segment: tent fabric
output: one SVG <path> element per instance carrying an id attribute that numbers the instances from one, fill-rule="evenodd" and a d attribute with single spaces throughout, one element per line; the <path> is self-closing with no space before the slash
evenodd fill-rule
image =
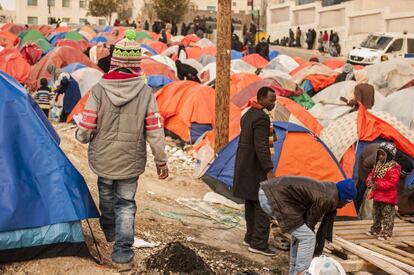
<path id="1" fill-rule="evenodd" d="M 178 79 L 174 71 L 170 67 L 151 58 L 143 58 L 141 62 L 141 67 L 144 72 L 146 76 L 158 75 L 162 75 L 173 81 L 179 80 Z"/>
<path id="2" fill-rule="evenodd" d="M 414 68 L 407 63 L 401 60 L 392 60 L 384 62 L 364 67 L 367 72 L 369 80 L 369 84 L 373 85 L 375 89 L 385 96 L 386 96 L 398 90 L 404 85 L 410 81 L 414 79 Z"/>
<path id="3" fill-rule="evenodd" d="M 25 30 L 25 27 L 18 25 L 17 25 L 13 23 L 8 23 L 10 24 L 5 24 L 2 28 L 2 30 L 8 31 L 16 35 L 20 34 L 21 32 Z"/>
<path id="4" fill-rule="evenodd" d="M 157 99 L 160 114 L 164 120 L 165 128 L 177 135 L 186 142 L 189 142 L 194 139 L 190 134 L 191 128 L 193 123 L 208 125 L 214 125 L 214 99 L 215 93 L 213 88 L 191 81 L 175 81 L 165 86 L 155 93 L 156 101 Z"/>
<path id="5" fill-rule="evenodd" d="M 52 47 L 52 46 L 41 33 L 35 30 L 31 29 L 32 30 L 28 30 L 21 39 L 19 45 L 21 47 L 28 43 L 29 42 L 33 42 L 35 43 L 45 51 Z M 39 42 L 42 41 L 41 43 Z"/>
<path id="6" fill-rule="evenodd" d="M 85 65 L 81 63 L 74 63 L 70 64 L 64 67 L 62 70 L 67 73 L 71 73 L 70 74 L 76 71 L 77 70 L 84 68 L 86 68 L 86 65 Z"/>
<path id="7" fill-rule="evenodd" d="M 77 41 L 85 40 L 86 39 L 83 35 L 78 32 L 74 31 L 69 31 L 71 32 L 67 32 L 64 37 L 65 39 Z"/>
<path id="8" fill-rule="evenodd" d="M 65 39 L 61 39 L 63 40 L 59 40 L 56 44 L 56 47 L 67 46 L 74 48 L 82 52 L 86 52 L 90 46 L 91 46 L 89 42 L 85 40 L 78 40 L 80 41 Z"/>
<path id="9" fill-rule="evenodd" d="M 374 110 L 387 112 L 391 114 L 400 120 L 405 125 L 412 130 L 414 130 L 414 87 L 412 87 L 407 89 L 401 90 L 388 96 L 380 103 L 375 105 Z"/>
<path id="10" fill-rule="evenodd" d="M 201 48 L 211 47 L 215 47 L 215 44 L 208 39 L 207 38 L 203 38 L 198 41 L 194 43 L 197 46 Z"/>
<path id="11" fill-rule="evenodd" d="M 18 41 L 18 37 L 14 34 L 8 31 L 0 31 L 0 38 L 3 38 L 8 41 L 11 46 L 17 45 L 16 44 Z"/>
<path id="12" fill-rule="evenodd" d="M 269 63 L 268 60 L 267 60 L 258 54 L 252 54 L 245 56 L 242 58 L 241 59 L 251 65 L 257 68 L 265 68 L 268 63 Z"/>
<path id="13" fill-rule="evenodd" d="M 77 115 L 82 114 L 84 109 L 86 106 L 87 101 L 91 93 L 90 91 L 89 91 L 85 93 L 75 106 L 72 111 L 68 116 L 66 122 L 69 123 L 73 120 L 73 116 Z"/>
<path id="14" fill-rule="evenodd" d="M 328 59 L 322 62 L 322 64 L 323 64 L 334 70 L 337 69 L 341 68 L 345 65 L 345 61 L 338 59 Z"/>
<path id="15" fill-rule="evenodd" d="M 181 41 L 181 45 L 182 44 L 186 47 L 190 45 L 191 43 L 195 43 L 199 41 L 200 39 L 199 37 L 194 34 L 193 34 L 185 36 Z"/>
<path id="16" fill-rule="evenodd" d="M 300 126 L 287 122 L 274 122 L 273 125 L 278 139 L 274 144 L 275 154 L 272 159 L 274 164 L 275 176 L 292 175 L 298 175 L 311 177 L 323 181 L 336 182 L 346 178 L 341 167 L 329 150 L 323 143 L 323 142 L 306 129 Z M 227 144 L 219 153 L 217 157 L 206 172 L 206 175 L 219 181 L 229 190 L 233 187 L 233 182 L 235 158 L 237 150 L 238 137 Z M 340 210 L 340 215 L 356 216 L 355 208 L 352 205 Z"/>
<path id="17" fill-rule="evenodd" d="M 15 80 L 0 71 L 0 85 L 2 92 L 0 96 L 0 110 L 3 128 L 0 132 L 1 138 L 0 152 L 1 157 L 0 184 L 3 192 L 0 192 L 0 232 L 36 227 L 65 222 L 75 221 L 88 218 L 98 217 L 98 213 L 84 179 L 66 157 L 46 126 L 47 121 L 41 119 L 32 107 L 27 92 Z"/>
<path id="18" fill-rule="evenodd" d="M 109 41 L 106 37 L 101 35 L 99 35 L 95 36 L 92 40 L 89 41 L 93 44 L 101 43 L 105 43 Z"/>
<path id="19" fill-rule="evenodd" d="M 309 76 L 315 75 L 328 77 L 332 79 L 338 75 L 338 73 L 330 68 L 322 64 L 318 63 L 306 62 L 303 68 L 298 70 L 298 68 L 291 72 L 290 71 L 290 75 L 292 75 L 292 80 L 297 83 L 299 84 L 303 82 L 303 80 L 308 79 Z M 315 85 L 313 84 L 313 85 L 315 89 Z"/>
<path id="20" fill-rule="evenodd" d="M 160 55 L 155 55 L 150 58 L 155 60 L 157 60 L 156 61 L 164 64 L 171 68 L 175 73 L 176 75 L 177 73 L 177 68 L 175 62 L 170 58 L 166 56 Z"/>
<path id="21" fill-rule="evenodd" d="M 76 70 L 71 73 L 72 78 L 78 83 L 80 92 L 82 97 L 96 85 L 102 77 L 103 73 L 97 69 L 91 68 L 85 66 Z"/>
<path id="22" fill-rule="evenodd" d="M 141 48 L 148 51 L 151 55 L 157 55 L 158 53 L 150 46 L 145 44 L 141 44 Z"/>
<path id="23" fill-rule="evenodd" d="M 89 41 L 93 39 L 97 34 L 93 28 L 91 26 L 85 25 L 80 28 L 79 33 L 83 36 Z"/>
<path id="24" fill-rule="evenodd" d="M 237 59 L 241 59 L 243 57 L 243 53 L 235 50 L 231 50 L 230 56 L 231 60 Z"/>
<path id="25" fill-rule="evenodd" d="M 13 48 L 7 48 L 0 51 L 0 70 L 5 72 L 10 75 L 14 78 L 21 83 L 25 83 L 29 76 L 30 70 L 30 66 L 26 60 L 17 49 Z"/>
<path id="26" fill-rule="evenodd" d="M 269 54 L 269 60 L 271 61 L 280 55 L 281 54 L 277 51 L 271 51 Z"/>
<path id="27" fill-rule="evenodd" d="M 356 82 L 351 80 L 349 81 L 344 81 L 336 83 L 332 85 L 321 91 L 312 97 L 313 101 L 317 103 L 334 104 L 338 105 L 342 105 L 346 104 L 344 102 L 340 100 L 340 97 L 350 98 L 352 96 L 355 85 L 356 87 Z"/>
<path id="28" fill-rule="evenodd" d="M 204 66 L 208 65 L 209 64 L 214 63 L 216 62 L 216 58 L 215 56 L 207 55 L 204 55 L 200 56 L 197 60 L 198 62 Z"/>
<path id="29" fill-rule="evenodd" d="M 155 89 L 160 88 L 172 82 L 173 81 L 164 76 L 160 75 L 153 75 L 148 77 L 148 86 Z"/>
<path id="30" fill-rule="evenodd" d="M 377 116 L 379 112 L 368 112 L 364 106 L 360 105 L 358 113 L 358 139 L 365 141 L 372 141 L 380 137 L 389 140 L 393 140 L 397 148 L 408 155 L 412 158 L 414 158 L 414 136 L 411 130 L 403 125 L 398 119 L 394 117 L 390 114 L 384 112 L 382 117 Z"/>
<path id="31" fill-rule="evenodd" d="M 81 63 L 86 65 L 86 66 L 100 70 L 86 55 L 79 51 L 73 48 L 67 46 L 63 46 L 54 49 L 54 50 L 44 57 L 36 64 L 31 68 L 28 81 L 27 82 L 29 90 L 36 90 L 39 86 L 38 79 L 45 78 L 50 79 L 51 77 L 47 70 L 47 65 L 52 64 L 56 66 L 56 68 L 62 68 L 69 64 L 76 63 Z"/>
<path id="32" fill-rule="evenodd" d="M 149 40 L 142 42 L 152 48 L 157 54 L 161 54 L 163 52 L 168 48 L 166 44 L 162 42 L 158 41 L 147 41 Z"/>
<path id="33" fill-rule="evenodd" d="M 149 32 L 143 31 L 138 31 L 137 33 L 136 31 L 136 36 L 135 40 L 138 41 L 145 39 L 148 39 L 153 40 L 153 39 L 150 34 L 147 33 Z"/>
<path id="34" fill-rule="evenodd" d="M 60 40 L 65 38 L 66 32 L 58 32 L 51 34 L 48 38 L 49 42 L 53 45 L 57 45 L 55 44 Z"/>
<path id="35" fill-rule="evenodd" d="M 336 76 L 336 75 L 327 76 L 325 75 L 310 75 L 306 77 L 305 80 L 309 80 L 313 88 L 313 91 L 316 93 L 325 88 L 331 86 L 334 82 L 335 84 Z"/>
<path id="36" fill-rule="evenodd" d="M 43 55 L 43 50 L 36 45 L 35 43 L 30 42 L 28 43 L 20 49 L 20 52 L 22 56 L 29 64 L 29 65 L 33 65 L 37 63 L 41 58 Z"/>
<path id="37" fill-rule="evenodd" d="M 414 79 L 410 81 L 400 88 L 399 87 L 398 91 L 410 88 L 410 87 L 414 87 Z"/>
<path id="38" fill-rule="evenodd" d="M 292 57 L 282 54 L 280 54 L 275 58 L 270 61 L 264 68 L 266 69 L 273 70 L 281 71 L 285 73 L 288 73 L 297 68 L 299 65 Z"/>
<path id="39" fill-rule="evenodd" d="M 181 63 L 189 65 L 197 70 L 197 72 L 201 71 L 204 68 L 202 64 L 200 64 L 197 60 L 190 58 L 185 60 Z"/>

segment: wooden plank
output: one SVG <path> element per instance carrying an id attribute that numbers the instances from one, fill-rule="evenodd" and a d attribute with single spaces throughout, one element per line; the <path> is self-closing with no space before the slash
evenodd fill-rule
<path id="1" fill-rule="evenodd" d="M 369 243 L 364 243 L 360 245 L 370 250 L 381 254 L 395 259 L 406 264 L 411 265 L 413 264 L 413 260 L 402 256 L 398 254 L 394 253 L 382 248 L 380 248 L 376 246 Z"/>
<path id="2" fill-rule="evenodd" d="M 369 230 L 369 228 L 365 228 L 349 229 L 337 229 L 333 228 L 335 229 L 333 230 L 335 234 L 348 234 L 346 235 L 355 234 L 362 234 L 366 235 L 366 234 Z M 414 236 L 414 226 L 410 227 L 395 227 L 393 231 L 393 233 L 403 233 L 405 234 Z"/>
<path id="3" fill-rule="evenodd" d="M 401 249 L 399 249 L 388 244 L 382 243 L 378 243 L 376 242 L 375 244 L 376 246 L 384 249 L 397 254 L 401 255 L 401 256 L 409 258 L 413 260 L 412 263 L 413 265 L 414 263 L 414 254 L 412 253 L 407 252 Z"/>
<path id="4" fill-rule="evenodd" d="M 369 236 L 365 234 L 362 234 L 362 232 L 358 233 L 356 233 L 352 232 L 352 230 L 348 232 L 344 231 L 338 235 L 334 229 L 335 235 L 347 236 L 354 237 L 358 237 L 367 238 L 372 237 L 374 236 Z M 402 237 L 402 236 L 406 237 L 410 237 L 414 238 L 414 232 L 406 231 L 396 231 L 398 232 L 394 232 L 393 237 Z"/>
<path id="5" fill-rule="evenodd" d="M 335 236 L 334 241 L 336 243 L 345 249 L 351 252 L 381 269 L 393 275 L 401 274 L 409 274 L 404 271 L 414 273 L 414 267 L 408 265 L 386 256 L 380 254 L 376 252 L 372 251 L 348 241 L 342 238 Z M 399 268 L 403 267 L 405 271 Z"/>
<path id="6" fill-rule="evenodd" d="M 361 229 L 365 228 L 365 229 L 369 230 L 372 224 L 367 224 L 365 225 L 358 225 L 340 226 L 334 226 L 334 230 L 344 230 Z M 394 225 L 394 228 L 414 228 L 414 224 L 406 223 L 400 223 Z"/>
<path id="7" fill-rule="evenodd" d="M 345 238 L 348 240 L 355 242 L 362 242 L 366 243 L 367 242 L 371 242 L 377 240 L 373 237 L 363 236 L 345 236 Z M 394 242 L 397 241 L 414 241 L 414 237 L 400 236 L 396 236 L 398 237 L 393 237 L 392 241 Z M 340 236 L 343 237 L 344 237 L 344 236 Z M 414 244 L 413 245 L 414 247 Z"/>
<path id="8" fill-rule="evenodd" d="M 405 241 L 402 241 L 402 243 L 407 244 L 409 246 L 414 247 L 414 241 L 407 240 L 403 240 Z"/>
<path id="9" fill-rule="evenodd" d="M 351 221 L 335 221 L 334 225 L 337 226 L 342 226 L 359 225 L 364 225 L 372 224 L 373 222 L 373 220 L 355 220 Z M 395 219 L 394 223 L 396 224 L 403 223 L 407 223 L 409 222 L 398 219 Z"/>
<path id="10" fill-rule="evenodd" d="M 347 273 L 352 273 L 360 271 L 364 271 L 375 272 L 379 271 L 378 267 L 364 260 L 359 258 L 360 259 L 344 260 L 332 255 L 329 256 L 332 257 L 339 262 Z"/>

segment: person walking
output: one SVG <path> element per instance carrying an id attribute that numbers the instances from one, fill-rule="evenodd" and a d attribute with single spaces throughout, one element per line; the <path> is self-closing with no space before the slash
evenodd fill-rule
<path id="1" fill-rule="evenodd" d="M 132 30 L 127 30 L 125 38 L 116 43 L 111 62 L 111 69 L 92 89 L 81 119 L 77 121 L 76 139 L 82 143 L 89 143 L 89 164 L 93 172 L 98 175 L 99 201 L 99 207 L 101 212 L 100 225 L 108 242 L 114 242 L 112 254 L 112 261 L 123 271 L 131 269 L 134 255 L 132 248 L 134 241 L 136 206 L 135 197 L 138 179 L 145 169 L 147 155 L 146 150 L 146 142 L 148 142 L 153 153 L 159 179 L 164 179 L 168 177 L 167 155 L 165 151 L 163 122 L 158 111 L 157 103 L 151 88 L 145 84 L 145 77 L 140 67 L 141 55 L 140 45 L 135 40 L 136 33 Z"/>
<path id="2" fill-rule="evenodd" d="M 289 41 L 288 45 L 289 47 L 293 47 L 293 44 L 295 39 L 294 37 L 294 33 L 292 29 L 289 29 Z"/>
<path id="3" fill-rule="evenodd" d="M 48 82 L 46 78 L 42 78 L 40 81 L 40 88 L 35 92 L 34 97 L 35 100 L 46 116 L 47 117 L 49 117 L 50 105 L 51 100 L 52 98 L 52 94 L 51 90 L 48 85 Z"/>
<path id="4" fill-rule="evenodd" d="M 328 32 L 325 29 L 323 36 L 323 48 L 325 53 L 328 52 L 329 46 L 329 40 L 330 40 Z"/>
<path id="5" fill-rule="evenodd" d="M 245 200 L 245 216 L 247 227 L 243 243 L 244 245 L 248 246 L 248 250 L 253 253 L 259 253 L 268 256 L 274 256 L 275 252 L 269 248 L 268 241 L 270 229 L 270 220 L 266 213 L 261 209 L 258 198 L 258 192 L 260 184 L 263 180 L 274 178 L 273 163 L 271 159 L 270 144 L 273 145 L 274 133 L 269 116 L 269 112 L 274 108 L 276 100 L 276 95 L 274 91 L 267 87 L 262 87 L 257 94 L 257 102 L 253 102 L 251 108 L 241 117 L 241 130 L 236 157 L 233 192 L 235 197 Z"/>
<path id="6" fill-rule="evenodd" d="M 378 237 L 378 239 L 384 241 L 392 239 L 395 215 L 395 205 L 397 205 L 398 197 L 398 184 L 400 180 L 401 172 L 401 167 L 395 160 L 397 149 L 393 143 L 382 142 L 377 152 L 376 163 L 373 169 L 366 180 L 367 187 L 372 191 L 368 195 L 367 199 L 373 199 L 373 224 L 368 234 L 369 235 Z"/>
<path id="7" fill-rule="evenodd" d="M 262 183 L 258 194 L 261 207 L 268 215 L 276 219 L 282 232 L 291 234 L 290 257 L 290 262 L 289 275 L 296 275 L 301 274 L 308 269 L 313 257 L 317 240 L 314 232 L 316 224 L 323 218 L 320 228 L 333 227 L 333 223 L 336 213 L 336 209 L 341 208 L 352 201 L 355 197 L 357 192 L 355 185 L 352 179 L 347 179 L 337 183 L 327 182 L 322 182 L 308 177 L 292 176 L 284 176 L 271 179 Z M 322 238 L 322 246 L 324 242 L 324 238 Z M 319 249 L 321 253 L 323 249 Z"/>

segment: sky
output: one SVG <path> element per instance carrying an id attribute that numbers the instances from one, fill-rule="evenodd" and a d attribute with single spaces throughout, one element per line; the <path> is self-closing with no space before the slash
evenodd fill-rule
<path id="1" fill-rule="evenodd" d="M 16 7 L 16 1 L 19 1 L 17 0 L 0 0 L 0 3 L 3 8 L 3 9 L 8 10 L 14 10 Z"/>

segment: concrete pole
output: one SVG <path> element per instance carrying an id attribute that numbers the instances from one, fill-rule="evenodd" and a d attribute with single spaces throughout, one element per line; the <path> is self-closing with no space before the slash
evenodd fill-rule
<path id="1" fill-rule="evenodd" d="M 217 73 L 215 89 L 216 89 L 215 98 L 215 152 L 217 153 L 224 145 L 228 143 L 229 135 L 229 112 L 230 90 L 230 58 L 231 36 L 231 0 L 218 0 L 217 40 L 217 58 L 216 69 Z"/>

